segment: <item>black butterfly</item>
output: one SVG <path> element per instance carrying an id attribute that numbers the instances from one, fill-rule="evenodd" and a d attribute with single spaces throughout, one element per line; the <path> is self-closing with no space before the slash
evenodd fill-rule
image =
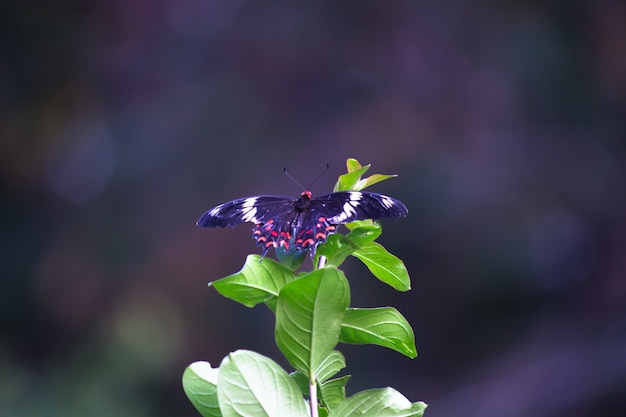
<path id="1" fill-rule="evenodd" d="M 291 246 L 299 251 L 313 249 L 313 253 L 317 245 L 326 241 L 328 235 L 335 232 L 338 225 L 358 220 L 405 217 L 409 211 L 402 202 L 384 195 L 370 192 L 340 191 L 313 198 L 309 191 L 304 191 L 299 198 L 281 196 L 265 195 L 237 199 L 217 206 L 203 214 L 196 224 L 204 228 L 223 227 L 234 227 L 243 222 L 255 223 L 253 230 L 253 237 L 262 248 L 262 257 L 266 254 L 270 247 L 282 247 L 289 252 Z"/>

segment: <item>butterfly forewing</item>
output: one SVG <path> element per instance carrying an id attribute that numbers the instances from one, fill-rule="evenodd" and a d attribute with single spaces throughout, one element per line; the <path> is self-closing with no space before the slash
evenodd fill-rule
<path id="1" fill-rule="evenodd" d="M 217 206 L 203 214 L 197 222 L 198 226 L 209 228 L 218 227 L 234 227 L 243 222 L 264 223 L 271 219 L 283 216 L 291 210 L 296 199 L 291 197 L 267 195 L 262 195 L 238 199 L 227 202 Z"/>
<path id="2" fill-rule="evenodd" d="M 342 191 L 321 196 L 314 199 L 312 210 L 318 209 L 321 212 L 325 212 L 329 223 L 334 224 L 343 224 L 358 220 L 370 219 L 375 220 L 389 218 L 403 217 L 407 215 L 408 211 L 405 205 L 401 202 L 388 196 L 375 193 L 351 191 Z"/>

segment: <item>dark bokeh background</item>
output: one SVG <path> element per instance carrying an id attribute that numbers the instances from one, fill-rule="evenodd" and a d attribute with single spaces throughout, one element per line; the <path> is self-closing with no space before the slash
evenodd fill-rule
<path id="1" fill-rule="evenodd" d="M 371 1 L 261 2 L 230 0 L 88 1 L 8 1 L 0 5 L 0 416 L 195 416 L 179 384 L 184 367 L 197 359 L 218 363 L 229 351 L 247 347 L 281 360 L 272 340 L 272 315 L 262 307 L 250 310 L 217 296 L 205 283 L 239 270 L 247 253 L 257 252 L 248 225 L 232 230 L 199 230 L 193 223 L 203 211 L 225 200 L 262 193 L 297 195 L 301 191 L 281 173 L 284 166 L 305 185 L 329 162 L 332 168 L 311 190 L 318 194 L 328 192 L 349 156 L 374 165 L 373 171 L 400 175 L 372 189 L 402 199 L 411 210 L 408 219 L 386 222 L 382 244 L 406 261 L 414 284 L 411 292 L 398 294 L 373 279 L 357 261 L 346 264 L 355 306 L 396 305 L 415 327 L 419 357 L 413 361 L 379 347 L 345 346 L 351 391 L 392 384 L 411 400 L 429 402 L 428 417 L 617 416 L 626 412 L 626 7 L 622 1 Z"/>

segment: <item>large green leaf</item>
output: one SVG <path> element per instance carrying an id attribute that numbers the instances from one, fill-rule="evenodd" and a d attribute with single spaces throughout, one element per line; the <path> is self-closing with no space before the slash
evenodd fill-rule
<path id="1" fill-rule="evenodd" d="M 344 343 L 357 344 L 373 344 L 392 349 L 414 359 L 417 355 L 414 339 L 414 334 L 413 330 L 408 322 L 399 311 L 391 307 L 382 307 L 369 309 L 359 308 L 350 308 L 346 310 L 343 320 L 340 337 L 340 341 Z"/>
<path id="2" fill-rule="evenodd" d="M 422 402 L 411 403 L 409 400 L 393 388 L 385 388 L 362 391 L 348 398 L 333 408 L 327 417 L 421 417 L 427 405 Z"/>
<path id="3" fill-rule="evenodd" d="M 241 271 L 237 273 L 212 282 L 209 285 L 214 287 L 221 294 L 248 307 L 253 307 L 258 304 L 266 301 L 273 296 L 277 296 L 281 289 L 286 283 L 294 280 L 297 276 L 295 272 L 268 258 L 261 259 L 259 255 L 249 255 Z"/>
<path id="4" fill-rule="evenodd" d="M 219 369 L 211 367 L 211 363 L 200 361 L 195 362 L 188 366 L 183 374 L 183 387 L 186 394 L 192 403 L 202 416 L 207 417 L 222 417 L 219 407 L 217 389 L 217 384 Z"/>
<path id="5" fill-rule="evenodd" d="M 239 350 L 227 356 L 221 363 L 218 378 L 218 393 L 220 406 L 223 417 L 308 417 L 309 413 L 305 402 L 296 384 L 282 368 L 271 359 L 252 351 Z"/>
<path id="6" fill-rule="evenodd" d="M 358 250 L 355 251 L 351 254 L 361 260 L 378 279 L 387 284 L 400 291 L 406 291 L 410 290 L 410 280 L 407 269 L 401 260 L 387 251 L 384 247 L 376 242 L 369 242 L 360 246 Z"/>
<path id="7" fill-rule="evenodd" d="M 310 380 L 316 380 L 322 369 L 327 356 L 331 354 L 338 342 L 342 319 L 350 301 L 349 285 L 347 280 L 342 272 L 331 266 L 313 271 L 285 285 L 279 294 L 276 305 L 276 320 L 275 337 L 277 345 L 293 367 L 309 375 Z"/>

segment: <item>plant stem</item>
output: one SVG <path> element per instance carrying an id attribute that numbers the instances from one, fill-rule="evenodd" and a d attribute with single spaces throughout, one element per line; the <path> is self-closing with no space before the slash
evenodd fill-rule
<path id="1" fill-rule="evenodd" d="M 309 391 L 310 403 L 311 417 L 318 417 L 318 410 L 317 389 L 316 382 L 314 381 L 310 381 L 309 384 Z"/>
<path id="2" fill-rule="evenodd" d="M 318 258 L 318 262 L 317 269 L 323 268 L 325 265 L 327 258 L 325 256 L 321 256 Z"/>
<path id="3" fill-rule="evenodd" d="M 317 390 L 317 386 L 315 380 L 309 380 L 309 395 L 310 405 L 311 417 L 318 417 L 318 407 Z M 320 256 L 318 259 L 317 269 L 323 268 L 327 260 L 326 256 Z"/>

